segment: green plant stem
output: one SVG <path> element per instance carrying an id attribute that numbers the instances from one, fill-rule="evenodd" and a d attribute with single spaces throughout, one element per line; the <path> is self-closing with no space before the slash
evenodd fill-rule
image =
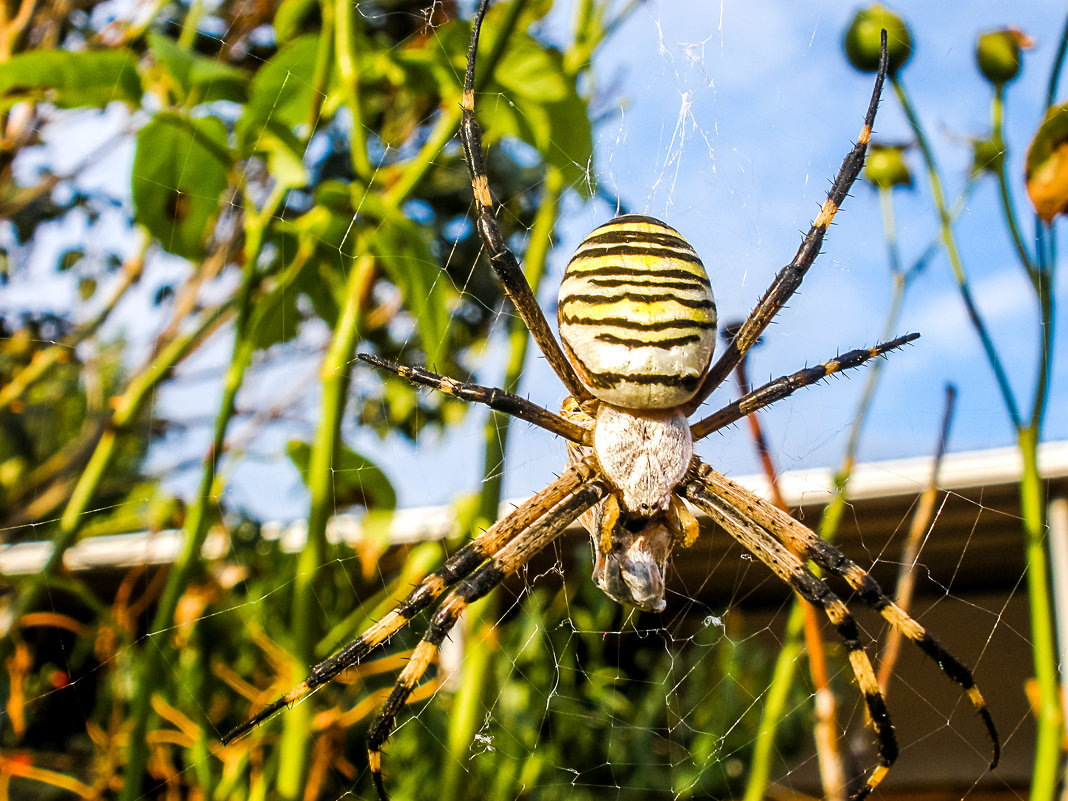
<path id="1" fill-rule="evenodd" d="M 973 300 L 952 229 L 952 221 L 946 204 L 940 176 L 933 154 L 919 120 L 899 76 L 891 75 L 891 83 L 912 129 L 923 157 L 940 225 L 943 243 L 956 282 L 970 320 L 979 337 L 994 374 L 1005 405 L 1014 427 L 1021 426 L 1021 419 L 1009 381 L 990 335 Z"/>
<path id="2" fill-rule="evenodd" d="M 350 144 L 350 156 L 354 172 L 365 185 L 370 181 L 373 170 L 369 160 L 360 100 L 359 85 L 358 58 L 355 41 L 355 30 L 353 16 L 356 6 L 351 0 L 334 0 L 334 36 L 335 56 L 341 88 L 351 115 L 351 124 L 349 132 Z"/>
<path id="3" fill-rule="evenodd" d="M 1056 248 L 1055 229 L 1051 226 L 1046 225 L 1037 212 L 1034 218 L 1036 245 L 1036 251 L 1038 266 L 1044 272 L 1051 272 L 1056 262 Z M 1048 111 L 1054 103 L 1057 93 L 1061 75 L 1068 50 L 1068 16 L 1066 16 L 1059 40 L 1058 47 L 1053 60 L 1046 89 L 1044 107 Z"/>
<path id="4" fill-rule="evenodd" d="M 1018 441 L 1023 461 L 1023 472 L 1020 484 L 1021 513 L 1026 539 L 1025 547 L 1032 648 L 1039 697 L 1034 766 L 1031 784 L 1031 801 L 1051 801 L 1055 797 L 1061 771 L 1063 718 L 1057 669 L 1058 662 L 1050 592 L 1050 577 L 1046 540 L 1048 533 L 1046 523 L 1044 490 L 1037 462 L 1038 426 L 1032 425 L 1018 430 Z"/>
<path id="5" fill-rule="evenodd" d="M 1054 57 L 1046 90 L 1044 106 L 1047 109 L 1051 107 L 1055 100 L 1061 73 L 1068 49 L 1068 17 L 1066 17 L 1059 39 L 1058 47 Z"/>
<path id="6" fill-rule="evenodd" d="M 396 208 L 408 197 L 422 178 L 430 169 L 436 157 L 455 135 L 459 125 L 462 113 L 458 102 L 445 105 L 434 127 L 416 156 L 407 164 L 399 179 L 383 194 L 383 201 L 388 206 Z"/>
<path id="7" fill-rule="evenodd" d="M 141 796 L 141 779 L 147 763 L 148 747 L 146 738 L 151 709 L 151 698 L 164 667 L 166 643 L 156 644 L 154 636 L 166 637 L 174 623 L 174 612 L 194 570 L 200 565 L 202 548 L 208 530 L 209 510 L 217 508 L 223 483 L 218 473 L 219 462 L 224 451 L 226 433 L 236 408 L 236 398 L 255 350 L 255 344 L 250 335 L 249 322 L 253 314 L 255 290 L 261 278 L 257 268 L 268 225 L 281 206 L 287 191 L 282 185 L 276 185 L 260 212 L 249 210 L 245 215 L 245 243 L 242 281 L 235 300 L 237 305 L 232 356 L 224 376 L 222 397 L 216 418 L 212 443 L 204 458 L 200 484 L 188 512 L 183 532 L 182 550 L 171 568 L 149 630 L 149 644 L 144 650 L 131 714 L 132 720 L 126 771 L 119 801 L 133 801 Z M 200 726 L 200 742 L 195 747 L 207 750 L 203 741 L 209 728 Z"/>
<path id="8" fill-rule="evenodd" d="M 1005 84 L 997 87 L 991 102 L 991 139 L 1001 152 L 996 173 L 1003 215 L 1008 229 L 1009 236 L 1018 258 L 1034 288 L 1038 291 L 1038 272 L 1025 246 L 1017 223 L 1015 209 L 1008 182 L 1005 153 L 1006 149 L 1003 134 L 1003 124 Z"/>
<path id="9" fill-rule="evenodd" d="M 316 662 L 315 645 L 319 636 L 318 609 L 315 604 L 315 580 L 325 557 L 327 523 L 333 511 L 333 473 L 340 450 L 342 421 L 347 399 L 362 314 L 366 305 L 375 267 L 374 256 L 363 251 L 350 269 L 345 289 L 342 311 L 320 370 L 322 392 L 320 417 L 310 455 L 307 480 L 310 496 L 307 537 L 298 559 L 291 609 L 291 629 L 294 639 L 293 652 L 296 659 L 292 684 L 298 684 L 307 674 L 307 667 Z M 295 706 L 284 719 L 277 787 L 281 799 L 301 798 L 309 764 L 308 751 L 315 740 L 309 736 L 311 704 Z"/>
<path id="10" fill-rule="evenodd" d="M 318 129 L 324 101 L 327 97 L 334 61 L 333 54 L 334 50 L 335 0 L 320 0 L 321 27 L 312 82 L 313 96 L 306 120 L 306 128 L 309 133 L 308 140 L 310 140 L 310 133 Z"/>
<path id="11" fill-rule="evenodd" d="M 772 764 L 776 752 L 775 743 L 778 727 L 785 715 L 785 708 L 793 681 L 794 672 L 802 654 L 802 636 L 804 625 L 804 611 L 800 602 L 795 602 L 792 606 L 787 622 L 783 640 L 768 689 L 764 697 L 763 711 L 749 767 L 748 781 L 743 801 L 762 801 L 767 797 L 766 792 L 770 780 Z"/>
<path id="12" fill-rule="evenodd" d="M 1050 272 L 1040 270 L 1038 274 L 1037 295 L 1040 318 L 1039 322 L 1040 346 L 1038 357 L 1039 359 L 1035 393 L 1030 423 L 1030 427 L 1040 430 L 1045 415 L 1049 388 L 1052 377 L 1053 341 L 1056 322 L 1053 277 Z"/>
<path id="13" fill-rule="evenodd" d="M 204 16 L 206 11 L 204 0 L 195 0 L 191 4 L 181 27 L 181 31 L 178 38 L 178 46 L 185 50 L 192 50 L 198 31 L 199 23 Z"/>

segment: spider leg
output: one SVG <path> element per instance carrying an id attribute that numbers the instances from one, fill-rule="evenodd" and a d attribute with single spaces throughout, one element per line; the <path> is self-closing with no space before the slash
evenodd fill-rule
<path id="1" fill-rule="evenodd" d="M 726 378 L 797 289 L 809 268 L 818 256 L 825 233 L 862 168 L 888 66 L 886 36 L 884 31 L 880 62 L 871 99 L 857 143 L 845 158 L 823 205 L 792 261 L 780 271 L 769 288 L 726 349 L 706 375 L 698 392 L 683 408 L 683 414 L 691 415 L 710 394 Z"/>
<path id="2" fill-rule="evenodd" d="M 390 735 L 398 713 L 426 671 L 435 654 L 468 605 L 483 597 L 521 567 L 557 537 L 581 514 L 607 494 L 608 490 L 604 482 L 592 480 L 555 505 L 536 523 L 510 541 L 477 570 L 462 581 L 441 603 L 433 615 L 429 628 L 400 675 L 380 713 L 370 727 L 367 740 L 369 765 L 377 794 L 382 801 L 389 801 L 383 782 L 381 748 Z"/>
<path id="3" fill-rule="evenodd" d="M 870 575 L 836 548 L 786 513 L 765 501 L 706 465 L 701 464 L 698 473 L 705 489 L 725 504 L 742 510 L 745 515 L 770 532 L 793 551 L 831 573 L 844 579 L 865 603 L 880 613 L 887 622 L 915 644 L 936 663 L 945 675 L 962 689 L 982 720 L 993 745 L 993 755 L 989 768 L 994 769 L 1000 760 L 1000 739 L 987 705 L 973 678 L 971 671 L 941 645 L 915 620 L 889 598 Z"/>
<path id="4" fill-rule="evenodd" d="M 477 229 L 488 251 L 492 267 L 507 294 L 544 356 L 572 396 L 582 400 L 591 399 L 591 394 L 582 384 L 554 336 L 514 255 L 505 243 L 493 212 L 493 203 L 488 183 L 481 142 L 481 129 L 474 113 L 474 96 L 476 55 L 481 28 L 490 0 L 482 0 L 475 16 L 469 50 L 462 103 L 462 118 L 460 134 L 471 176 L 474 196 L 478 207 Z"/>
<path id="5" fill-rule="evenodd" d="M 587 440 L 587 430 L 580 426 L 524 398 L 497 388 L 491 388 L 472 383 L 464 383 L 420 367 L 399 365 L 381 359 L 375 356 L 361 353 L 356 357 L 378 369 L 391 372 L 413 384 L 433 389 L 469 402 L 480 403 L 549 431 L 573 442 L 582 443 Z"/>
<path id="6" fill-rule="evenodd" d="M 870 660 L 860 642 L 858 628 L 847 607 L 822 580 L 812 573 L 799 558 L 749 517 L 747 507 L 736 508 L 733 503 L 725 500 L 710 486 L 702 474 L 707 466 L 695 459 L 694 467 L 680 485 L 678 492 L 707 513 L 748 551 L 763 562 L 806 601 L 822 608 L 844 643 L 852 670 L 863 695 L 877 741 L 879 763 L 868 774 L 864 785 L 852 795 L 850 801 L 862 801 L 885 777 L 898 754 L 898 747 L 891 720 Z"/>
<path id="7" fill-rule="evenodd" d="M 571 466 L 557 479 L 497 522 L 446 560 L 440 568 L 417 585 L 408 596 L 368 630 L 327 659 L 315 666 L 303 682 L 275 700 L 258 713 L 223 736 L 220 741 L 225 745 L 250 731 L 280 710 L 301 700 L 345 670 L 356 665 L 371 651 L 403 627 L 458 581 L 465 578 L 509 541 L 527 530 L 539 519 L 593 478 L 594 472 L 585 461 Z"/>
<path id="8" fill-rule="evenodd" d="M 696 441 L 761 409 L 788 396 L 799 389 L 817 382 L 830 375 L 857 367 L 872 359 L 882 355 L 918 338 L 920 334 L 909 334 L 871 348 L 855 349 L 825 363 L 800 370 L 790 375 L 780 377 L 754 390 L 711 415 L 691 425 L 692 436 Z"/>

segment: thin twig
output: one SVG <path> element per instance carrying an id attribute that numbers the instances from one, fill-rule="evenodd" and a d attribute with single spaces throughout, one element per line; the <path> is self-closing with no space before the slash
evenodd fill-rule
<path id="1" fill-rule="evenodd" d="M 932 463 L 930 478 L 920 497 L 912 518 L 909 531 L 902 552 L 895 601 L 902 610 L 908 613 L 913 595 L 919 554 L 925 535 L 929 532 L 934 516 L 939 475 L 955 407 L 956 391 L 955 386 L 947 385 L 941 428 Z M 880 660 L 878 675 L 880 690 L 885 698 L 888 692 L 889 683 L 898 659 L 903 639 L 901 631 L 895 627 L 891 627 Z"/>

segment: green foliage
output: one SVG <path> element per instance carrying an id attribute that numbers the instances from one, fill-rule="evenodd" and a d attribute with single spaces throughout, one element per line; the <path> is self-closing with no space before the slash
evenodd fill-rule
<path id="1" fill-rule="evenodd" d="M 136 220 L 147 228 L 165 250 L 194 261 L 202 257 L 228 183 L 227 177 L 231 162 L 227 148 L 226 131 L 221 121 L 212 117 L 194 119 L 176 114 L 160 113 L 139 131 L 132 173 L 132 187 Z"/>
<path id="2" fill-rule="evenodd" d="M 42 101 L 66 108 L 96 107 L 101 108 L 115 101 L 125 102 L 134 106 L 138 106 L 142 98 L 141 85 L 136 68 L 136 59 L 131 58 L 130 54 L 120 50 L 70 52 L 63 50 L 23 52 L 0 65 L 0 109 L 7 111 L 17 103 Z"/>
<path id="3" fill-rule="evenodd" d="M 241 103 L 246 101 L 247 87 L 247 76 L 243 71 L 218 60 L 202 56 L 182 47 L 171 38 L 151 30 L 147 36 L 149 49 L 159 68 L 159 77 L 168 84 L 169 94 L 173 96 L 176 105 L 193 105 L 223 100 Z"/>
<path id="4" fill-rule="evenodd" d="M 254 147 L 265 128 L 277 127 L 290 130 L 315 121 L 309 119 L 309 113 L 315 106 L 317 90 L 314 83 L 317 55 L 320 45 L 320 35 L 307 34 L 289 41 L 257 71 L 249 86 L 249 99 L 238 126 L 239 135 L 245 148 Z"/>
<path id="5" fill-rule="evenodd" d="M 386 475 L 372 461 L 343 445 L 341 451 L 334 463 L 334 480 L 332 489 L 338 511 L 350 506 L 357 506 L 379 510 L 392 510 L 396 505 L 396 495 Z M 292 441 L 287 445 L 287 453 L 302 476 L 307 475 L 311 448 L 307 443 Z"/>
<path id="6" fill-rule="evenodd" d="M 480 108 L 480 115 L 489 127 L 500 135 L 512 135 L 530 145 L 550 163 L 560 169 L 567 182 L 587 197 L 592 194 L 594 186 L 587 170 L 592 158 L 592 135 L 585 103 L 576 93 L 574 83 L 565 77 L 562 53 L 547 50 L 529 36 L 514 36 L 496 74 L 503 97 L 522 100 L 517 105 L 507 102 L 491 102 Z"/>
<path id="7" fill-rule="evenodd" d="M 43 379 L 29 386 L 19 399 L 0 409 L 0 526 L 8 543 L 37 538 L 39 525 L 45 525 L 59 513 L 79 472 L 84 469 L 89 455 L 84 446 L 86 432 L 95 430 L 108 398 L 126 381 L 125 368 L 121 365 L 122 342 L 101 343 L 101 350 L 90 363 L 81 363 L 73 351 L 48 343 L 67 334 L 64 321 L 35 318 L 8 321 L 0 317 L 0 386 L 10 386 L 11 379 L 55 352 L 56 363 Z M 114 523 L 121 515 L 112 506 L 122 501 L 135 485 L 141 487 L 140 498 L 153 494 L 151 487 L 141 486 L 143 461 L 150 438 L 131 434 L 122 437 L 109 478 L 101 487 L 97 504 L 99 511 L 87 516 L 86 525 L 101 525 L 101 520 L 113 520 L 109 527 L 113 531 L 136 530 L 147 526 L 144 515 L 126 519 L 127 529 Z M 148 414 L 140 414 L 137 423 L 145 428 L 151 425 Z"/>

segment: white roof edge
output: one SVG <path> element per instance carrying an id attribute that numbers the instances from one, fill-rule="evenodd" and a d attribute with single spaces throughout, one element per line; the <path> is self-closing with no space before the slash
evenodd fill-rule
<path id="1" fill-rule="evenodd" d="M 171 530 L 94 537 L 79 542 L 64 554 L 64 566 L 71 571 L 173 562 L 182 548 L 181 531 Z M 943 459 L 938 485 L 949 490 L 1014 483 L 1022 473 L 1022 461 L 1017 448 L 1004 448 L 948 454 Z M 859 464 L 849 483 L 849 498 L 859 500 L 915 495 L 928 483 L 931 466 L 930 456 Z M 389 539 L 397 545 L 444 538 L 455 529 L 455 517 L 450 506 L 438 506 L 397 510 L 391 517 Z M 822 504 L 831 498 L 834 470 L 820 468 L 784 472 L 780 477 L 780 487 L 789 505 Z M 51 553 L 51 542 L 30 542 L 0 547 L 0 573 L 11 575 L 33 574 L 41 569 Z M 1068 441 L 1042 444 L 1039 448 L 1039 470 L 1046 479 L 1068 478 Z M 289 523 L 269 522 L 262 527 L 266 538 L 282 540 L 283 550 L 298 551 L 306 538 L 306 521 Z M 328 538 L 332 541 L 358 541 L 363 534 L 362 516 L 337 515 L 328 522 Z M 205 544 L 205 556 L 216 557 L 224 554 L 229 547 L 224 534 L 213 534 Z M 736 480 L 760 495 L 767 496 L 767 482 L 763 475 L 738 476 Z M 524 499 L 502 502 L 502 512 L 508 511 Z"/>
<path id="2" fill-rule="evenodd" d="M 967 488 L 1016 483 L 1024 470 L 1020 451 L 1014 447 L 945 454 L 942 461 L 937 484 L 944 490 L 962 490 Z M 848 486 L 848 495 L 851 500 L 863 500 L 916 494 L 926 486 L 930 479 L 932 458 L 928 456 L 857 464 Z M 833 494 L 833 470 L 825 468 L 784 472 L 779 478 L 780 488 L 787 502 L 792 505 L 826 503 Z M 1068 441 L 1040 444 L 1038 454 L 1039 470 L 1044 479 L 1068 478 Z M 736 480 L 764 497 L 769 493 L 764 475 L 741 476 Z"/>

